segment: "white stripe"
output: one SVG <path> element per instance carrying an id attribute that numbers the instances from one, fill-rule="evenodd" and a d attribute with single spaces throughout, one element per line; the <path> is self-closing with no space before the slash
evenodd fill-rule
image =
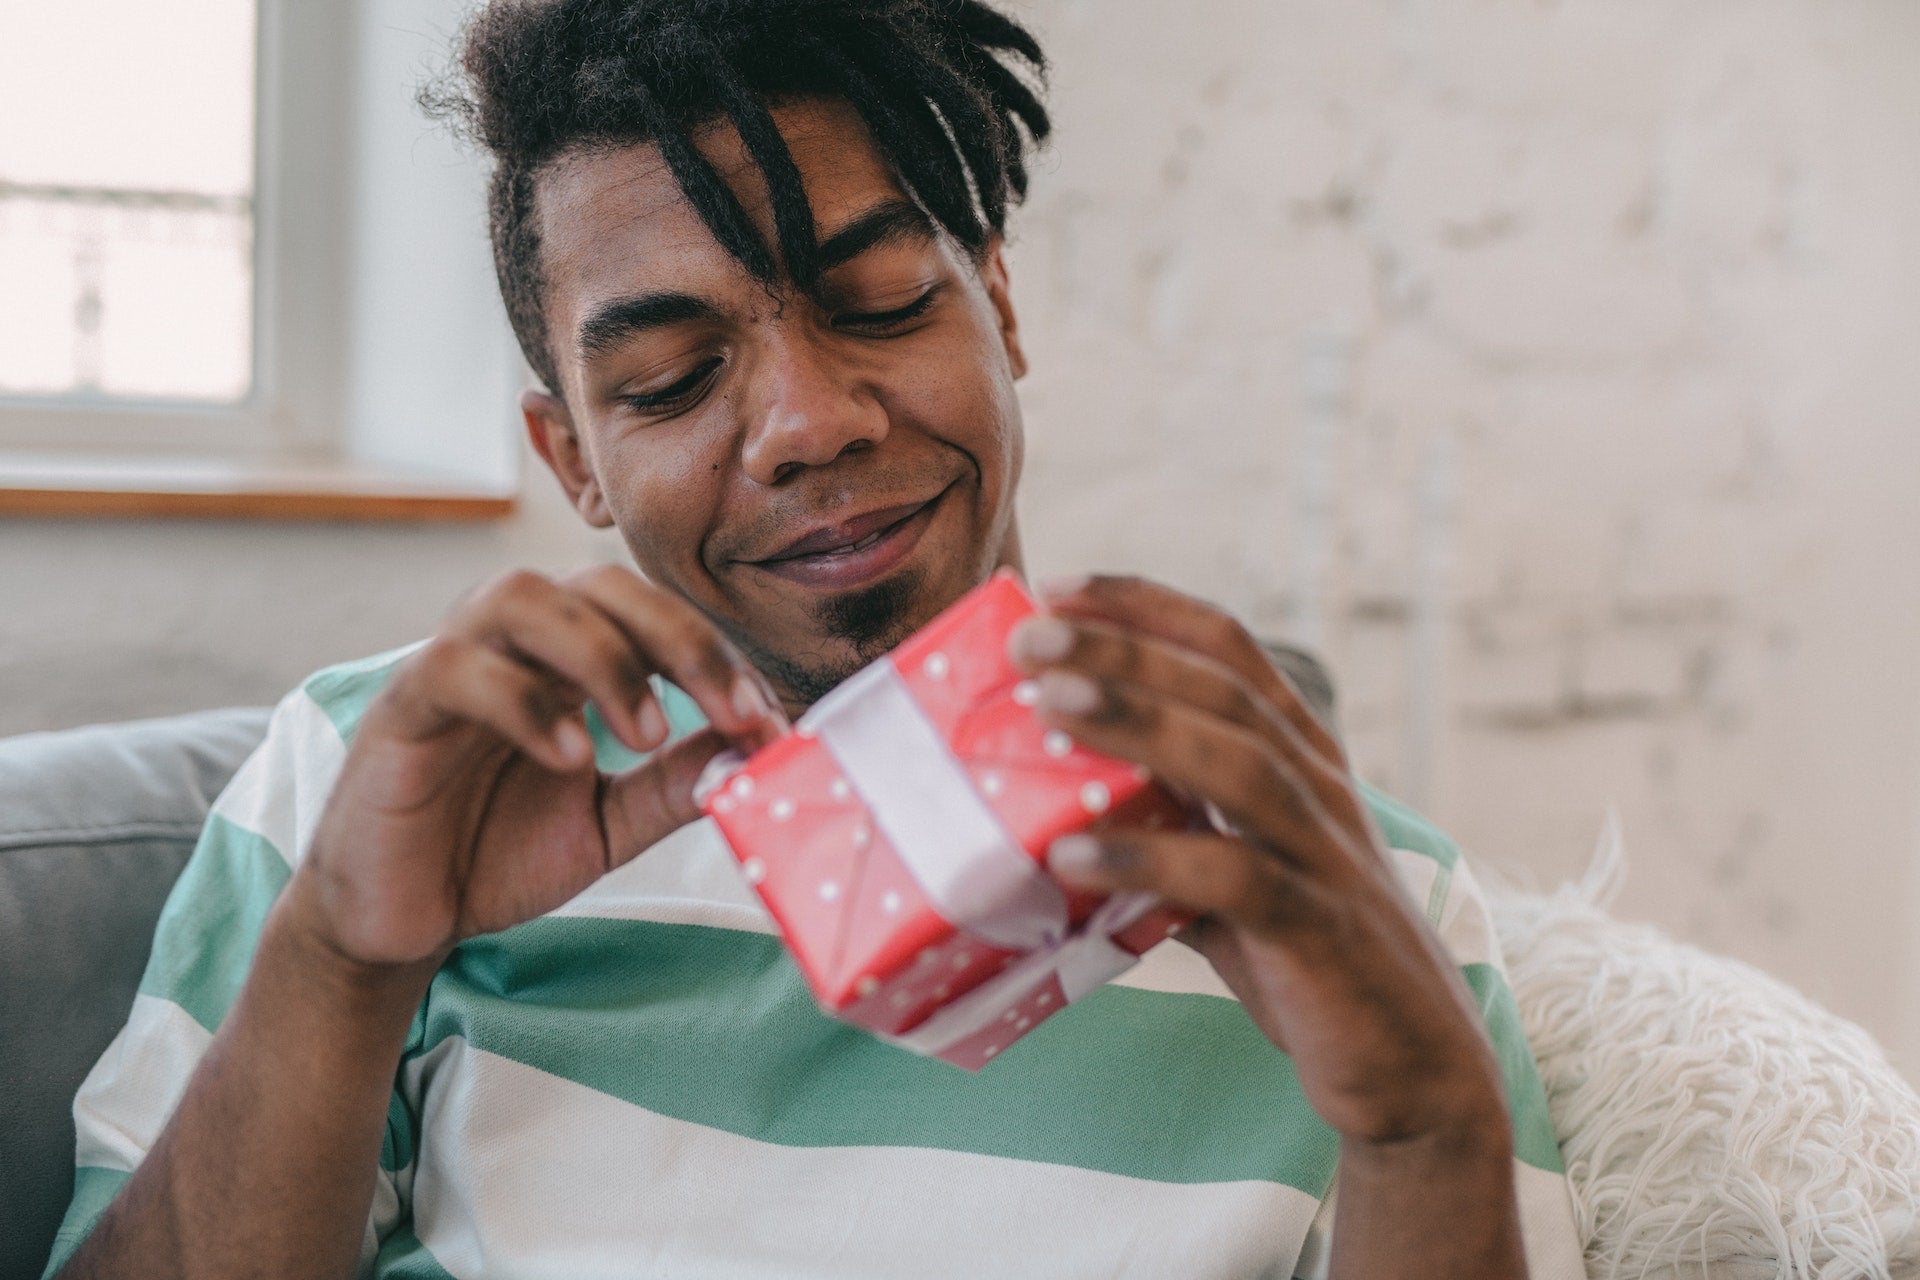
<path id="1" fill-rule="evenodd" d="M 1587 1274 L 1568 1179 L 1562 1174 L 1542 1170 L 1515 1159 L 1516 1189 L 1530 1280 L 1584 1280 Z"/>
<path id="2" fill-rule="evenodd" d="M 490 1275 L 559 1280 L 658 1275 L 694 1280 L 728 1277 L 1025 1277 L 1284 1277 L 1291 1272 L 1294 1248 L 1318 1206 L 1313 1196 L 1269 1182 L 1170 1184 L 1050 1164 L 921 1148 L 873 1147 L 799 1148 L 766 1143 L 656 1114 L 451 1038 L 411 1065 L 410 1079 L 427 1082 L 424 1133 L 414 1191 L 414 1227 L 440 1264 L 461 1280 Z"/>
<path id="3" fill-rule="evenodd" d="M 733 856 L 711 818 L 703 818 L 673 832 L 554 911 L 550 916 L 620 919 L 679 924 L 696 924 L 770 934 L 777 932 L 776 925 L 746 883 Z"/>
<path id="4" fill-rule="evenodd" d="M 1170 939 L 1148 950 L 1137 965 L 1113 979 L 1111 985 L 1176 994 L 1198 994 L 1234 999 L 1233 994 L 1208 961 L 1191 947 Z"/>
<path id="5" fill-rule="evenodd" d="M 1463 857 L 1456 864 L 1438 932 L 1458 964 L 1489 963 L 1504 970 L 1483 896 Z M 1182 994 L 1202 994 L 1233 998 L 1232 993 L 1205 959 L 1187 946 L 1171 940 L 1148 951 L 1139 965 L 1112 980 L 1112 985 Z M 1413 851 L 1389 849 L 1390 864 L 1418 910 L 1427 902 L 1440 868 L 1433 858 Z"/>
<path id="6" fill-rule="evenodd" d="M 304 855 L 345 756 L 345 747 L 333 723 L 302 689 L 296 689 L 276 706 L 265 740 L 243 765 L 213 806 L 213 812 L 243 829 L 263 837 L 291 866 Z"/>
<path id="7" fill-rule="evenodd" d="M 73 1106 L 77 1137 L 76 1164 L 127 1171 L 135 1169 L 156 1140 L 213 1037 L 189 1013 L 171 1001 L 143 994 L 135 997 L 129 1020 L 83 1082 Z"/>
<path id="8" fill-rule="evenodd" d="M 1484 893 L 1465 858 L 1461 858 L 1455 863 L 1449 894 L 1442 911 L 1439 931 L 1442 939 L 1459 964 L 1481 963 L 1489 965 L 1506 975 L 1506 966 Z"/>
<path id="9" fill-rule="evenodd" d="M 1459 966 L 1483 962 L 1505 972 L 1483 895 L 1464 856 L 1456 860 L 1436 931 Z M 1390 862 L 1416 908 L 1423 916 L 1441 867 L 1428 855 L 1401 849 L 1389 850 Z"/>

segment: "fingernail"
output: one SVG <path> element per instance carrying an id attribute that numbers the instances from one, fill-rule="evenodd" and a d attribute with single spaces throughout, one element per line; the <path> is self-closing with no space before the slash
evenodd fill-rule
<path id="1" fill-rule="evenodd" d="M 1077 673 L 1062 671 L 1048 671 L 1038 678 L 1039 693 L 1037 704 L 1043 708 L 1067 714 L 1078 715 L 1090 713 L 1100 705 L 1101 695 L 1098 686 L 1091 680 Z"/>
<path id="2" fill-rule="evenodd" d="M 1076 594 L 1087 586 L 1091 580 L 1090 575 L 1082 574 L 1052 576 L 1041 580 L 1037 585 L 1038 593 L 1045 597 L 1056 598 Z"/>
<path id="3" fill-rule="evenodd" d="M 1027 620 L 1015 628 L 1009 639 L 1010 651 L 1016 658 L 1023 658 L 1033 661 L 1051 661 L 1065 656 L 1073 645 L 1073 632 L 1069 624 L 1055 617 L 1040 617 Z"/>
<path id="4" fill-rule="evenodd" d="M 743 671 L 735 679 L 731 701 L 735 712 L 743 721 L 758 722 L 771 718 L 773 710 L 753 677 Z"/>
<path id="5" fill-rule="evenodd" d="M 591 739 L 580 725 L 570 720 L 561 723 L 555 730 L 554 741 L 563 759 L 576 764 L 584 763 L 592 756 L 593 750 Z"/>
<path id="6" fill-rule="evenodd" d="M 1070 834 L 1058 838 L 1051 843 L 1048 852 L 1048 864 L 1051 870 L 1072 876 L 1097 871 L 1104 862 L 1104 849 L 1099 839 L 1083 834 Z"/>
<path id="7" fill-rule="evenodd" d="M 665 739 L 670 730 L 669 723 L 656 698 L 649 696 L 641 702 L 636 715 L 637 724 L 642 742 L 650 746 L 656 745 Z"/>

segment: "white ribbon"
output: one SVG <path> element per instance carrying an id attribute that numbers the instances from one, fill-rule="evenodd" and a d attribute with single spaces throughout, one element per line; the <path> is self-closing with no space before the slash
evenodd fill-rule
<path id="1" fill-rule="evenodd" d="M 942 916 L 968 933 L 1002 948 L 1024 951 L 1057 945 L 1067 934 L 1067 910 L 1063 891 L 1009 834 L 978 793 L 946 743 L 915 702 L 891 661 L 881 660 L 868 666 L 827 695 L 802 717 L 798 731 L 814 734 L 833 756 L 910 874 Z"/>
<path id="2" fill-rule="evenodd" d="M 1158 903 L 1150 894 L 1116 894 L 1102 903 L 1079 931 L 1050 948 L 1021 957 L 1003 971 L 936 1010 L 907 1033 L 880 1037 L 892 1044 L 926 1056 L 938 1057 L 1002 1018 L 1050 974 L 1057 978 L 1065 1004 L 1073 1003 L 1134 966 L 1141 957 L 1118 945 L 1111 936 L 1130 926 Z"/>

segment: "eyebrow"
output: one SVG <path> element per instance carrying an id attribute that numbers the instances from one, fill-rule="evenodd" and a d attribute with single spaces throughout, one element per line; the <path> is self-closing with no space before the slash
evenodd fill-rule
<path id="1" fill-rule="evenodd" d="M 819 269 L 823 272 L 832 270 L 876 246 L 911 241 L 929 241 L 935 238 L 934 228 L 927 215 L 915 205 L 902 200 L 889 200 L 875 206 L 852 219 L 819 244 L 818 252 Z"/>
<path id="2" fill-rule="evenodd" d="M 712 303 L 688 294 L 673 292 L 655 292 L 636 296 L 616 299 L 595 309 L 584 318 L 578 329 L 577 346 L 583 359 L 591 359 L 611 351 L 629 338 L 648 331 L 692 321 L 718 319 L 719 311 Z"/>
<path id="3" fill-rule="evenodd" d="M 578 326 L 576 345 L 583 361 L 607 354 L 638 334 L 683 323 L 720 319 L 720 310 L 709 301 L 681 292 L 653 292 L 612 300 L 592 310 Z M 881 245 L 935 239 L 935 229 L 925 212 L 904 200 L 887 200 L 854 217 L 818 245 L 818 270 L 828 272 Z"/>

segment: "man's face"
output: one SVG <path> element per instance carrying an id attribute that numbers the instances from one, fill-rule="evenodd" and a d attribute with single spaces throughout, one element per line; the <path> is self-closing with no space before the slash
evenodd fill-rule
<path id="1" fill-rule="evenodd" d="M 850 106 L 810 99 L 773 112 L 803 178 L 824 260 L 822 303 L 760 285 L 721 247 L 686 200 L 654 145 L 572 154 L 542 179 L 539 196 L 545 310 L 561 398 L 531 394 L 526 404 L 535 442 L 589 520 L 617 525 L 643 574 L 700 606 L 797 705 L 808 703 L 893 645 L 1003 563 L 1019 564 L 1012 503 L 1023 450 L 1013 379 L 1024 370 L 997 248 L 981 268 L 939 235 L 903 193 Z M 714 127 L 695 138 L 771 244 L 772 224 L 764 184 L 732 129 Z"/>

